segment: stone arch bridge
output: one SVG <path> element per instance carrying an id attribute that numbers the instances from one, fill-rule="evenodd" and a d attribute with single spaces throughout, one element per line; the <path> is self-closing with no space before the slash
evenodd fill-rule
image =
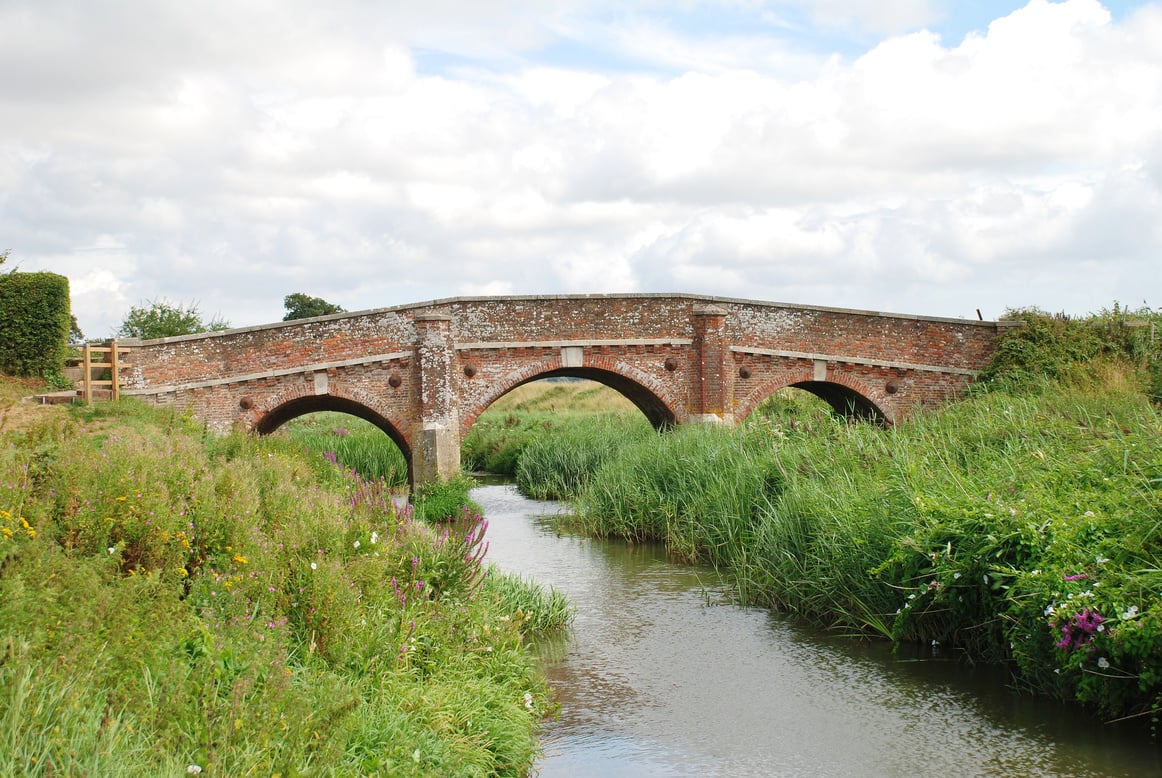
<path id="1" fill-rule="evenodd" d="M 918 407 L 940 404 L 960 393 L 991 358 L 1002 323 L 926 317 L 688 295 L 644 294 L 487 297 L 457 298 L 202 334 L 121 344 L 134 349 L 123 392 L 156 404 L 185 407 L 216 432 L 239 427 L 265 434 L 297 416 L 320 410 L 345 411 L 376 424 L 399 446 L 408 462 L 411 483 L 450 477 L 460 470 L 460 441 L 486 407 L 524 382 L 555 376 L 583 377 L 606 384 L 629 398 L 657 428 L 692 422 L 733 423 L 745 418 L 763 400 L 782 387 L 795 386 L 819 396 L 840 412 L 890 425 Z"/>

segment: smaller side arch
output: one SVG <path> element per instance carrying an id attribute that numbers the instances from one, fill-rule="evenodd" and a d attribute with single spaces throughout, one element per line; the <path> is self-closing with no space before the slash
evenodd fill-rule
<path id="1" fill-rule="evenodd" d="M 862 381 L 840 369 L 829 368 L 827 380 L 817 380 L 812 368 L 790 369 L 762 384 L 749 394 L 740 406 L 739 419 L 745 419 L 764 401 L 780 389 L 792 387 L 807 391 L 830 405 L 834 412 L 845 417 L 874 423 L 884 426 L 891 426 L 895 421 L 893 412 Z"/>
<path id="2" fill-rule="evenodd" d="M 413 460 L 410 443 L 401 431 L 401 425 L 376 409 L 362 398 L 349 396 L 344 392 L 333 391 L 323 394 L 284 392 L 276 395 L 257 409 L 251 429 L 259 435 L 269 435 L 284 424 L 296 418 L 310 413 L 326 411 L 346 413 L 369 422 L 384 432 L 400 450 L 407 465 L 409 483 L 413 483 Z"/>

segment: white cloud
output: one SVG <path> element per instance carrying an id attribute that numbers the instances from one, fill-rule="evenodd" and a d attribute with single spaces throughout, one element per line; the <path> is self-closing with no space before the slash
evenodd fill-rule
<path id="1" fill-rule="evenodd" d="M 0 231 L 20 268 L 69 274 L 81 327 L 94 336 L 111 333 L 129 305 L 153 298 L 192 301 L 240 326 L 281 319 L 283 296 L 299 290 L 356 309 L 472 293 L 683 291 L 954 316 L 1024 304 L 1083 312 L 1141 295 L 1160 305 L 1158 212 L 1162 193 L 1162 9 L 1149 4 L 1115 21 L 1096 0 L 1032 1 L 962 39 L 948 41 L 921 29 L 947 10 L 931 2 L 813 4 L 830 19 L 824 39 L 784 14 L 806 5 L 732 3 L 723 12 L 753 15 L 754 27 L 697 32 L 656 5 L 518 2 L 399 4 L 199 4 L 116 2 L 98 6 L 49 1 L 0 5 L 0 71 L 30 75 L 0 81 L 0 113 L 21 119 L 0 125 Z M 870 43 L 859 52 L 818 53 L 838 28 Z M 550 55 L 555 44 L 590 48 L 594 62 L 565 65 Z M 433 50 L 448 61 L 438 69 L 423 66 Z M 711 2 L 682 7 L 714 13 Z"/>

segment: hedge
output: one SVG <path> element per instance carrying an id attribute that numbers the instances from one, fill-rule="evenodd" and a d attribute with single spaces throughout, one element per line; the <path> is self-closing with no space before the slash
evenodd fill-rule
<path id="1" fill-rule="evenodd" d="M 61 369 L 66 359 L 71 320 L 70 297 L 67 277 L 52 273 L 13 273 L 0 275 L 0 373 L 21 376 L 41 376 Z"/>

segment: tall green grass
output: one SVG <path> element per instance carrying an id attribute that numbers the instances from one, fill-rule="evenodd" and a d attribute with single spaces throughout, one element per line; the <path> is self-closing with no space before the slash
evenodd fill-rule
<path id="1" fill-rule="evenodd" d="M 657 434 L 645 418 L 639 413 L 633 416 L 615 415 L 595 415 L 571 417 L 529 439 L 520 454 L 515 473 L 515 480 L 521 492 L 535 499 L 568 499 L 581 494 L 590 484 L 603 465 L 623 448 L 644 441 L 654 440 Z"/>
<path id="2" fill-rule="evenodd" d="M 331 412 L 321 412 L 301 417 L 287 424 L 284 433 L 307 451 L 330 459 L 332 463 L 339 463 L 358 472 L 364 479 L 383 480 L 390 488 L 406 488 L 408 484 L 407 464 L 398 446 L 381 430 L 369 422 L 347 414 Z"/>
<path id="3" fill-rule="evenodd" d="M 551 709 L 547 689 L 526 642 L 535 627 L 530 589 L 489 582 L 482 567 L 483 522 L 470 514 L 436 529 L 416 521 L 407 508 L 398 509 L 387 486 L 310 455 L 292 439 L 204 438 L 201 427 L 180 415 L 125 402 L 94 407 L 0 439 L 0 775 L 176 775 L 197 767 L 217 775 L 526 775 L 535 756 L 538 719 Z"/>

